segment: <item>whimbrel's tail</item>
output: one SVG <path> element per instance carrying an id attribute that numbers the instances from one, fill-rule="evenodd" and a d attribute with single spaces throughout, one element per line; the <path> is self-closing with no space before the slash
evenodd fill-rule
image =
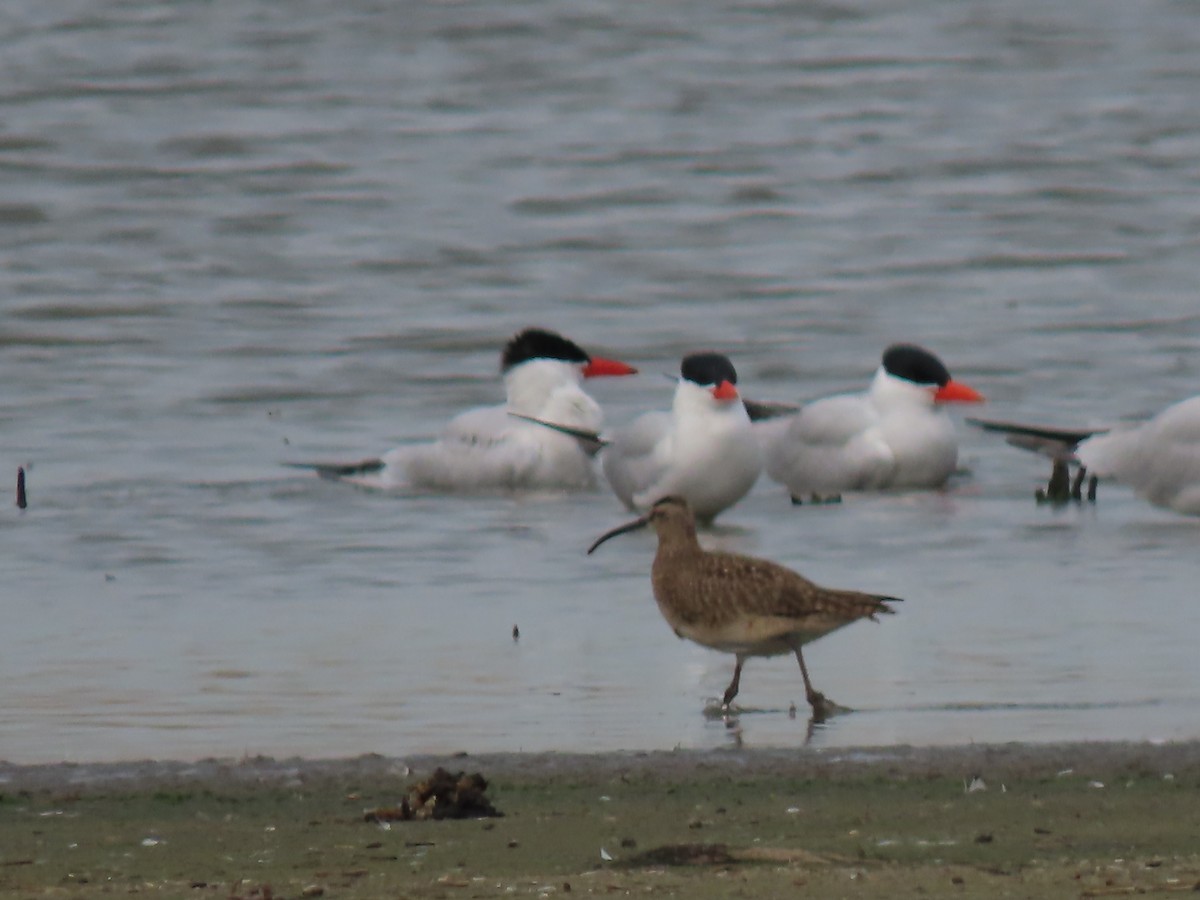
<path id="1" fill-rule="evenodd" d="M 867 617 L 875 621 L 875 615 L 879 613 L 890 614 L 894 614 L 896 611 L 887 605 L 889 603 L 901 603 L 904 599 L 885 595 L 870 595 L 870 599 L 876 602 L 873 611 Z"/>
<path id="2" fill-rule="evenodd" d="M 837 591 L 839 611 L 849 620 L 865 618 L 875 621 L 878 614 L 894 614 L 895 611 L 886 604 L 903 602 L 902 598 L 883 595 L 875 595 L 852 591 Z"/>
<path id="3" fill-rule="evenodd" d="M 901 598 L 884 595 L 876 595 L 858 591 L 837 589 L 818 589 L 818 593 L 808 601 L 808 612 L 840 623 L 839 627 L 863 618 L 875 620 L 877 615 L 895 613 L 887 604 L 902 602 Z"/>

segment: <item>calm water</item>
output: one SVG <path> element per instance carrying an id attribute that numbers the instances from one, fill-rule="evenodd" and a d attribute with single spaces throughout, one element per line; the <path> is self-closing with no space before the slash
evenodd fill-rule
<path id="1" fill-rule="evenodd" d="M 1045 467 L 989 437 L 963 430 L 965 474 L 945 493 L 855 499 L 832 509 L 792 509 L 779 487 L 764 481 L 709 540 L 792 564 L 817 580 L 905 596 L 899 616 L 846 629 L 806 653 L 817 687 L 859 711 L 806 735 L 798 671 L 786 658 L 747 664 L 736 727 L 702 715 L 728 682 L 732 659 L 674 639 L 649 598 L 650 537 L 628 536 L 585 558 L 587 543 L 626 515 L 610 495 L 470 498 L 372 495 L 293 473 L 285 459 L 356 458 L 432 435 L 452 411 L 495 400 L 498 347 L 518 327 L 540 323 L 642 367 L 644 376 L 595 386 L 614 424 L 669 401 L 668 373 L 685 351 L 712 347 L 732 355 L 749 396 L 791 401 L 864 384 L 889 340 L 920 340 L 993 400 L 989 415 L 1088 424 L 1138 417 L 1197 391 L 1200 356 L 1200 7 L 1186 0 L 803 2 L 454 2 L 426 4 L 13 2 L 0 25 L 0 474 L 30 465 L 30 508 L 0 507 L 3 554 L 0 758 L 21 762 L 219 755 L 701 747 L 1200 737 L 1200 606 L 1196 601 L 1198 523 L 1151 508 L 1111 486 L 1094 509 L 1039 510 L 1031 497 Z"/>

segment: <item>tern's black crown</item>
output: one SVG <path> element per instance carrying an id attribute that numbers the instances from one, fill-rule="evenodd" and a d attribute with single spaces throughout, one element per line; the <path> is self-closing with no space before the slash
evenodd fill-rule
<path id="1" fill-rule="evenodd" d="M 932 385 L 943 386 L 951 380 L 951 375 L 943 363 L 933 354 L 921 347 L 909 344 L 894 344 L 885 351 L 882 362 L 886 371 L 896 377 L 904 379 L 919 385 Z"/>
<path id="2" fill-rule="evenodd" d="M 517 334 L 507 343 L 502 354 L 501 371 L 506 372 L 515 366 L 533 359 L 550 359 L 582 364 L 590 363 L 590 358 L 586 352 L 572 341 L 554 332 L 536 328 L 528 328 Z"/>
<path id="3" fill-rule="evenodd" d="M 712 352 L 689 354 L 683 358 L 680 371 L 683 378 L 698 385 L 717 385 L 724 381 L 737 385 L 737 376 L 734 366 L 726 356 Z"/>

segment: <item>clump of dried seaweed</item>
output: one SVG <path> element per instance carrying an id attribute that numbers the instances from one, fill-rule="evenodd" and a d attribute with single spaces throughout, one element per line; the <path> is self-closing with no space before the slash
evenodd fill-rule
<path id="1" fill-rule="evenodd" d="M 431 776 L 410 786 L 407 796 L 396 807 L 382 807 L 366 810 L 363 817 L 367 822 L 379 822 L 497 817 L 504 816 L 492 804 L 485 795 L 489 782 L 479 773 L 451 773 L 439 766 Z"/>

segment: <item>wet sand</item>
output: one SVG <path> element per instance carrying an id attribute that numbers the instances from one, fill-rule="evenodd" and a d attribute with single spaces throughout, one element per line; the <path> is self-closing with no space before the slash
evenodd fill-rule
<path id="1" fill-rule="evenodd" d="M 264 759 L 20 766 L 0 763 L 0 895 L 20 897 L 139 893 L 153 897 L 471 897 L 625 893 L 696 897 L 775 896 L 802 890 L 820 897 L 971 896 L 1065 897 L 1193 891 L 1200 877 L 1200 744 L 1083 744 L 1045 745 L 583 754 L 508 754 L 330 760 Z M 379 822 L 370 812 L 395 809 L 411 785 L 439 768 L 482 774 L 502 818 Z"/>

